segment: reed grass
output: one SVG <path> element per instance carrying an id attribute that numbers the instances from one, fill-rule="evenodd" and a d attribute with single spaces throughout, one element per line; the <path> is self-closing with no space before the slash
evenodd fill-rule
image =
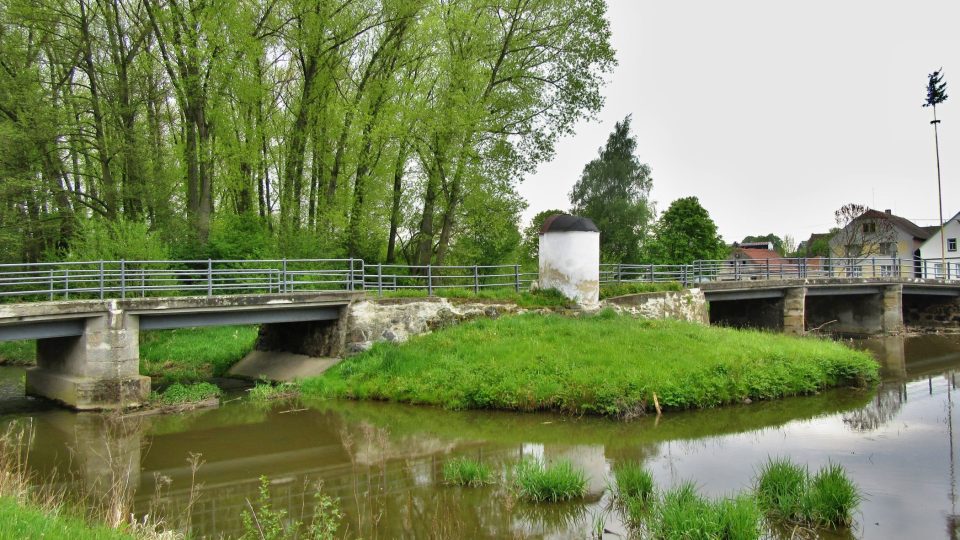
<path id="1" fill-rule="evenodd" d="M 665 492 L 655 509 L 652 522 L 647 525 L 652 537 L 662 540 L 758 540 L 762 534 L 763 517 L 753 496 L 743 494 L 714 501 L 709 500 L 700 495 L 692 482 L 686 482 Z"/>
<path id="2" fill-rule="evenodd" d="M 568 460 L 560 460 L 551 464 L 545 464 L 533 459 L 524 459 L 514 468 L 514 489 L 517 496 L 522 500 L 535 503 L 568 501 L 582 498 L 586 492 L 586 477 L 583 471 L 575 467 Z"/>
<path id="3" fill-rule="evenodd" d="M 443 470 L 444 482 L 449 485 L 472 487 L 480 487 L 494 483 L 494 477 L 492 469 L 479 461 L 464 457 L 450 460 L 444 463 Z"/>
<path id="4" fill-rule="evenodd" d="M 259 402 L 263 403 L 276 400 L 292 398 L 299 395 L 299 390 L 296 384 L 290 383 L 273 383 L 265 381 L 257 381 L 254 386 L 248 390 L 249 399 L 254 402 Z"/>
<path id="5" fill-rule="evenodd" d="M 755 488 L 760 508 L 773 520 L 813 527 L 838 528 L 850 526 L 853 522 L 853 512 L 862 500 L 862 496 L 858 488 L 849 478 L 842 465 L 830 463 L 811 476 L 807 468 L 796 464 L 785 458 L 771 459 L 759 472 Z"/>
<path id="6" fill-rule="evenodd" d="M 645 503 L 655 495 L 655 484 L 652 476 L 639 462 L 628 461 L 619 463 L 613 468 L 615 483 L 613 487 L 614 495 L 618 500 L 627 503 L 633 501 Z"/>

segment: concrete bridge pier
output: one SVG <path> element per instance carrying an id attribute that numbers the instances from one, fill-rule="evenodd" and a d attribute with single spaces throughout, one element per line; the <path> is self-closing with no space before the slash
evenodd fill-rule
<path id="1" fill-rule="evenodd" d="M 37 339 L 37 366 L 26 371 L 26 394 L 55 400 L 80 410 L 96 410 L 122 408 L 141 405 L 150 397 L 150 378 L 139 374 L 139 317 L 129 315 L 120 309 L 111 309 L 104 314 L 80 319 L 83 330 L 81 335 Z"/>
<path id="2" fill-rule="evenodd" d="M 802 335 L 805 333 L 806 311 L 806 299 L 807 289 L 804 287 L 787 288 L 784 293 L 783 306 L 783 330 L 785 334 L 792 335 Z"/>
<path id="3" fill-rule="evenodd" d="M 890 335 L 903 333 L 904 329 L 903 300 L 903 284 L 886 285 L 881 293 L 882 297 L 881 307 L 882 311 L 881 324 L 882 333 Z"/>

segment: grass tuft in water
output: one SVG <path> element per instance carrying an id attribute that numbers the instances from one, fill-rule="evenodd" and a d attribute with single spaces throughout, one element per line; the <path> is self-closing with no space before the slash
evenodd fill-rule
<path id="1" fill-rule="evenodd" d="M 566 501 L 582 498 L 586 492 L 586 477 L 583 471 L 574 467 L 569 461 L 561 460 L 549 465 L 545 465 L 534 459 L 524 459 L 515 468 L 514 488 L 518 497 L 523 500 L 536 503 Z"/>
<path id="2" fill-rule="evenodd" d="M 831 463 L 819 471 L 811 480 L 807 494 L 805 507 L 808 511 L 808 520 L 819 525 L 833 528 L 849 526 L 853 521 L 853 511 L 863 499 L 857 487 L 848 477 L 842 465 Z"/>
<path id="3" fill-rule="evenodd" d="M 448 461 L 444 464 L 443 471 L 444 482 L 449 485 L 473 487 L 479 487 L 494 483 L 493 473 L 490 467 L 476 460 L 463 457 Z"/>
<path id="4" fill-rule="evenodd" d="M 756 492 L 759 504 L 767 514 L 779 519 L 790 521 L 799 520 L 802 516 L 803 497 L 806 490 L 809 474 L 806 468 L 794 463 L 787 458 L 770 458 L 766 464 L 760 470 L 756 484 Z"/>
<path id="5" fill-rule="evenodd" d="M 713 510 L 719 531 L 717 538 L 733 540 L 755 540 L 762 537 L 763 515 L 754 497 L 743 494 L 731 498 L 727 498 L 713 503 Z"/>
<path id="6" fill-rule="evenodd" d="M 712 540 L 716 539 L 735 540 L 756 540 L 762 536 L 763 516 L 754 498 L 748 495 L 741 494 L 734 497 L 711 501 L 700 495 L 692 482 L 686 482 L 666 492 L 654 511 L 652 523 L 647 524 L 653 538 L 665 540 Z"/>
<path id="7" fill-rule="evenodd" d="M 761 509 L 772 519 L 798 523 L 810 526 L 835 528 L 850 526 L 853 521 L 853 512 L 862 500 L 862 496 L 841 465 L 832 463 L 821 469 L 812 477 L 807 469 L 784 458 L 770 460 L 760 471 L 756 485 L 757 498 Z"/>
<path id="8" fill-rule="evenodd" d="M 641 502 L 645 502 L 651 499 L 655 493 L 655 487 L 653 477 L 640 463 L 629 461 L 616 464 L 613 471 L 616 483 L 613 489 L 615 497 L 622 502 L 637 500 Z"/>

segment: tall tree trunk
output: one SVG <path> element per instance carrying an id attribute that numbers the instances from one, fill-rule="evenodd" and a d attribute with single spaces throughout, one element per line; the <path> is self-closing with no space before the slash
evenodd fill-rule
<path id="1" fill-rule="evenodd" d="M 396 243 L 398 232 L 400 217 L 400 209 L 402 193 L 402 185 L 405 169 L 407 157 L 407 146 L 406 141 L 401 141 L 399 148 L 398 155 L 394 168 L 390 228 L 387 251 L 386 261 L 388 264 L 396 262 Z"/>

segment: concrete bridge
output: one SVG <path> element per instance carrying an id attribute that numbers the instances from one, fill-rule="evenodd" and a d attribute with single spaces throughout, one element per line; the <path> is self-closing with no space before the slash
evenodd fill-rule
<path id="1" fill-rule="evenodd" d="M 365 291 L 379 294 L 386 290 L 421 289 L 430 295 L 443 288 L 473 289 L 496 287 L 520 290 L 537 278 L 536 273 L 523 273 L 518 265 L 492 266 L 405 267 L 398 265 L 365 265 L 362 260 L 279 260 L 253 261 L 123 261 L 0 266 L 0 299 L 19 301 L 0 305 L 0 340 L 37 339 L 37 366 L 27 371 L 26 391 L 83 410 L 141 405 L 150 395 L 150 379 L 139 374 L 139 331 L 215 325 L 261 324 L 257 349 L 289 352 L 316 357 L 338 357 L 345 349 L 348 307 Z M 805 261 L 759 269 L 731 267 L 728 261 L 699 261 L 692 265 L 600 265 L 600 282 L 677 281 L 702 290 L 710 305 L 710 323 L 740 327 L 758 327 L 799 335 L 814 330 L 845 334 L 897 334 L 906 327 L 929 329 L 960 327 L 960 281 L 896 276 L 845 277 L 835 260 L 828 272 Z"/>
<path id="2" fill-rule="evenodd" d="M 827 278 L 713 282 L 700 285 L 710 305 L 710 323 L 731 326 L 761 328 L 782 331 L 788 334 L 802 335 L 811 330 L 821 330 L 831 333 L 857 335 L 898 334 L 908 328 L 934 330 L 960 327 L 960 282 L 892 277 L 877 278 Z"/>
<path id="3" fill-rule="evenodd" d="M 0 340 L 35 339 L 37 343 L 37 366 L 26 370 L 26 390 L 28 394 L 52 399 L 80 410 L 102 409 L 133 406 L 144 403 L 150 393 L 150 378 L 139 374 L 139 331 L 206 326 L 250 324 L 262 324 L 257 347 L 266 350 L 279 350 L 319 357 L 341 356 L 344 347 L 347 306 L 362 292 L 315 292 L 310 293 L 166 298 L 138 298 L 114 300 L 77 300 L 0 305 Z"/>

